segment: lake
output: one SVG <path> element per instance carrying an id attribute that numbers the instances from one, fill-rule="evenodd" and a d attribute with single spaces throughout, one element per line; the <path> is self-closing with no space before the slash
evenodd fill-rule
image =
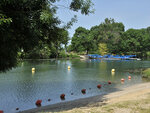
<path id="1" fill-rule="evenodd" d="M 5 113 L 12 113 L 17 112 L 15 108 L 19 108 L 18 112 L 19 111 L 28 110 L 26 109 L 36 108 L 35 101 L 42 98 L 42 106 L 73 100 L 93 96 L 106 94 L 111 92 L 119 90 L 122 88 L 141 83 L 146 82 L 142 78 L 140 73 L 129 73 L 129 70 L 132 70 L 150 67 L 150 61 L 141 61 L 117 60 L 119 61 L 111 60 L 82 60 L 78 59 L 68 60 L 57 60 L 54 59 L 50 60 L 31 60 L 20 62 L 17 67 L 5 73 L 0 73 L 0 110 L 4 110 Z M 65 101 L 60 99 L 60 94 L 65 93 L 66 95 Z M 81 89 L 86 89 L 86 94 L 81 94 Z M 120 80 L 122 77 L 126 80 L 122 84 Z M 102 88 L 98 90 L 97 85 L 102 84 Z M 32 67 L 35 67 L 35 73 L 31 72 Z M 115 68 L 115 73 L 111 73 L 111 69 Z M 107 82 L 110 80 L 112 83 L 110 86 Z M 128 80 L 128 76 L 132 76 L 131 80 Z M 68 66 L 72 67 L 68 70 Z M 48 101 L 49 98 L 52 101 Z"/>

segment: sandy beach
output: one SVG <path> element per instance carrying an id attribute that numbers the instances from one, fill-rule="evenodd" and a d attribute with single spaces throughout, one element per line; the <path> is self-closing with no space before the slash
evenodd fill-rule
<path id="1" fill-rule="evenodd" d="M 97 111 L 98 109 L 100 110 L 96 112 L 100 112 L 102 107 L 115 104 L 117 103 L 131 101 L 141 101 L 143 99 L 148 98 L 149 95 L 150 97 L 150 83 L 144 83 L 140 84 L 129 87 L 122 89 L 119 91 L 110 93 L 106 95 L 101 95 L 87 98 L 75 100 L 74 101 L 64 102 L 52 105 L 44 106 L 37 108 L 32 109 L 20 112 L 21 113 L 42 113 L 59 112 L 77 112 L 75 113 L 81 112 L 88 113 L 92 111 L 92 108 L 94 111 L 94 107 Z M 150 105 L 150 101 L 148 104 Z"/>

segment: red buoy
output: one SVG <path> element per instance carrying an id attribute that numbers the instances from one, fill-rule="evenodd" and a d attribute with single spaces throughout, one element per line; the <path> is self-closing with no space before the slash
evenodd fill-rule
<path id="1" fill-rule="evenodd" d="M 37 100 L 35 104 L 38 106 L 41 106 L 42 100 Z"/>
<path id="2" fill-rule="evenodd" d="M 60 97 L 63 101 L 65 98 L 65 94 L 61 94 Z"/>
<path id="3" fill-rule="evenodd" d="M 111 81 L 108 81 L 108 84 L 111 84 Z"/>
<path id="4" fill-rule="evenodd" d="M 122 78 L 121 81 L 122 82 L 124 82 L 126 80 Z"/>
<path id="5" fill-rule="evenodd" d="M 131 79 L 131 76 L 128 76 L 128 79 Z"/>
<path id="6" fill-rule="evenodd" d="M 82 89 L 81 91 L 84 95 L 86 93 L 86 89 Z"/>
<path id="7" fill-rule="evenodd" d="M 97 88 L 99 88 L 100 90 L 101 86 L 100 83 L 99 85 L 98 83 Z"/>
<path id="8" fill-rule="evenodd" d="M 0 110 L 0 113 L 4 113 L 4 111 L 2 110 Z"/>

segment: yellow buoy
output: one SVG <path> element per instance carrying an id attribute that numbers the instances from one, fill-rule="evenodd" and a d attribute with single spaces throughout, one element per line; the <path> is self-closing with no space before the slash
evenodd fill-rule
<path id="1" fill-rule="evenodd" d="M 115 72 L 115 69 L 112 69 L 111 72 Z"/>
<path id="2" fill-rule="evenodd" d="M 32 71 L 35 71 L 35 68 L 32 68 Z"/>
<path id="3" fill-rule="evenodd" d="M 115 72 L 111 72 L 112 76 L 116 75 L 115 74 Z"/>
<path id="4" fill-rule="evenodd" d="M 69 67 L 68 65 L 68 69 L 71 69 L 70 65 Z"/>
<path id="5" fill-rule="evenodd" d="M 36 74 L 35 73 L 35 71 L 32 71 L 32 75 Z"/>

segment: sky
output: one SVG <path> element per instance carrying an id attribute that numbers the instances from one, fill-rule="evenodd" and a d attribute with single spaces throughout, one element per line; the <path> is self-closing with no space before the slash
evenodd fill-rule
<path id="1" fill-rule="evenodd" d="M 72 37 L 75 31 L 75 29 L 81 26 L 82 27 L 89 29 L 93 26 L 98 25 L 103 22 L 105 18 L 112 18 L 117 22 L 122 22 L 125 26 L 125 30 L 127 30 L 131 28 L 137 29 L 146 28 L 150 26 L 150 0 L 92 0 L 92 1 L 94 4 L 93 9 L 94 7 L 95 11 L 94 14 L 90 14 L 86 16 L 81 14 L 79 13 L 81 12 L 75 12 L 71 11 L 67 8 L 69 5 L 69 1 L 71 0 L 63 0 L 60 2 L 56 3 L 56 4 L 65 6 L 66 7 L 62 7 L 60 6 L 59 10 L 57 12 L 57 16 L 65 23 L 66 23 L 74 16 L 72 15 L 77 15 L 77 19 L 78 19 L 77 23 L 73 23 L 75 24 L 69 29 L 69 33 L 70 37 Z"/>

